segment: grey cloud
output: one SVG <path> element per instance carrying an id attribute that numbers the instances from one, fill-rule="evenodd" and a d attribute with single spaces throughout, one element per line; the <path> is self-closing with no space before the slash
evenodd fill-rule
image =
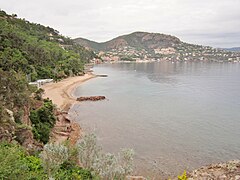
<path id="1" fill-rule="evenodd" d="M 239 9 L 240 5 L 240 0 L 203 0 L 199 1 L 187 0 L 111 0 L 103 0 L 99 1 L 95 0 L 50 0 L 52 1 L 43 0 L 39 1 L 35 0 L 0 0 L 1 8 L 10 13 L 16 13 L 21 17 L 23 17 L 31 21 L 47 25 L 59 30 L 63 34 L 74 38 L 79 37 L 89 38 L 96 41 L 104 41 L 112 39 L 116 36 L 135 31 L 144 31 L 157 32 L 175 35 L 186 41 L 192 43 L 208 45 L 219 47 L 220 45 L 225 47 L 240 46 L 239 33 L 240 35 L 240 13 Z"/>

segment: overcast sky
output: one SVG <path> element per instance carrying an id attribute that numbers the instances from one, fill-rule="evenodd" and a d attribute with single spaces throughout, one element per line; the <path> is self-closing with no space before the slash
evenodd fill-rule
<path id="1" fill-rule="evenodd" d="M 174 35 L 186 42 L 205 45 L 209 45 L 215 47 L 229 47 L 240 46 L 240 0 L 0 0 L 0 8 L 11 14 L 16 13 L 19 17 L 24 18 L 30 21 L 50 26 L 58 30 L 62 34 L 72 38 L 81 37 L 100 42 L 109 40 L 117 36 L 130 33 L 136 31 L 156 32 Z"/>

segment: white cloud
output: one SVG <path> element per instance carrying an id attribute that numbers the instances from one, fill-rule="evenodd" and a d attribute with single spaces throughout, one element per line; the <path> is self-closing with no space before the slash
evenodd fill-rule
<path id="1" fill-rule="evenodd" d="M 157 32 L 175 35 L 187 42 L 214 46 L 219 47 L 240 46 L 240 18 L 240 0 L 202 0 L 200 1 L 192 0 L 106 0 L 96 1 L 98 0 L 50 0 L 52 1 L 43 0 L 39 1 L 35 0 L 0 0 L 1 8 L 9 13 L 14 13 L 31 21 L 50 26 L 58 30 L 63 34 L 72 37 L 83 37 L 98 41 L 104 41 L 112 39 L 116 36 L 135 31 L 144 31 Z"/>

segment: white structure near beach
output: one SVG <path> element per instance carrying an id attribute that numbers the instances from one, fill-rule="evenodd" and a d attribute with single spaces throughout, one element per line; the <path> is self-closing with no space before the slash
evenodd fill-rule
<path id="1" fill-rule="evenodd" d="M 33 85 L 38 87 L 36 88 L 39 88 L 43 85 L 47 83 L 53 82 L 53 79 L 40 79 L 34 82 L 30 82 L 29 85 Z"/>

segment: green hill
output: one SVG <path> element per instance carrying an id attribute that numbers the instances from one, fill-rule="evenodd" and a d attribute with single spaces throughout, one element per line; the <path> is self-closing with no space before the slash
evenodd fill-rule
<path id="1" fill-rule="evenodd" d="M 57 79 L 65 77 L 71 74 L 76 75 L 82 72 L 84 63 L 88 62 L 95 54 L 91 51 L 87 50 L 83 47 L 75 44 L 70 38 L 60 35 L 58 31 L 52 28 L 43 26 L 39 24 L 31 23 L 24 19 L 20 19 L 15 15 L 7 15 L 4 11 L 0 11 L 0 68 L 5 71 L 13 70 L 17 72 L 22 72 L 29 75 L 33 81 L 40 78 L 52 78 Z"/>

